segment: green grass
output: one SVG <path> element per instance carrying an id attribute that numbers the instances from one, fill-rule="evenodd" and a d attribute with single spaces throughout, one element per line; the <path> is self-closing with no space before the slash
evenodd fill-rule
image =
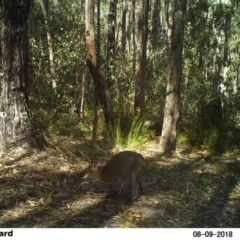
<path id="1" fill-rule="evenodd" d="M 108 141 L 116 148 L 119 149 L 126 148 L 130 150 L 133 150 L 145 143 L 149 138 L 149 127 L 144 125 L 142 120 L 136 117 L 131 121 L 129 121 L 129 125 L 128 127 L 124 129 L 120 123 L 119 121 L 115 126 L 115 127 L 109 129 L 108 137 Z"/>
<path id="2" fill-rule="evenodd" d="M 196 127 L 190 128 L 184 127 L 180 129 L 177 135 L 177 140 L 178 144 L 185 145 L 187 145 L 204 150 L 210 151 L 222 151 L 224 143 L 224 142 L 221 136 L 222 135 L 221 130 L 221 128 L 214 126 L 209 126 L 208 129 L 202 129 L 202 130 Z"/>
<path id="3" fill-rule="evenodd" d="M 213 127 L 210 128 L 207 132 L 206 136 L 205 137 L 204 135 L 203 142 L 202 148 L 206 150 L 212 150 L 214 149 L 218 146 L 218 142 L 220 134 L 218 128 L 217 128 L 213 126 Z"/>

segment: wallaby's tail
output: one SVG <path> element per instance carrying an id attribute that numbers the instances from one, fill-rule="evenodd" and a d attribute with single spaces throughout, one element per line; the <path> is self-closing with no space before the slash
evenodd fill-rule
<path id="1" fill-rule="evenodd" d="M 156 180 L 152 180 L 154 181 L 146 182 L 141 182 L 141 186 L 142 188 L 146 188 L 152 185 L 158 181 Z"/>

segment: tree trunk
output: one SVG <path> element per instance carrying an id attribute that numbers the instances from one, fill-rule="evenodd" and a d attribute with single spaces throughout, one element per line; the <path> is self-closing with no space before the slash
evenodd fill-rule
<path id="1" fill-rule="evenodd" d="M 135 114 L 140 116 L 143 117 L 145 113 L 145 86 L 146 64 L 146 54 L 148 34 L 148 16 L 149 0 L 143 1 L 145 0 L 140 0 L 139 2 L 140 8 L 138 25 L 137 44 L 137 57 L 136 66 L 135 87 L 135 97 L 134 108 Z"/>
<path id="2" fill-rule="evenodd" d="M 114 125 L 114 114 L 107 85 L 105 77 L 103 75 L 97 65 L 97 61 L 95 43 L 94 21 L 94 0 L 86 0 L 85 5 L 85 13 L 86 35 L 86 39 L 87 59 L 87 63 L 91 74 L 93 78 L 98 97 L 100 103 L 103 109 L 104 116 L 106 124 L 110 124 Z"/>
<path id="3" fill-rule="evenodd" d="M 113 85 L 115 80 L 113 76 L 115 75 L 116 61 L 116 48 L 115 46 L 116 42 L 115 38 L 116 22 L 116 18 L 117 6 L 118 0 L 111 0 L 110 3 L 108 18 L 108 30 L 107 49 L 107 54 L 106 52 L 107 58 L 107 83 L 108 87 L 112 86 Z"/>
<path id="4" fill-rule="evenodd" d="M 126 29 L 126 19 L 128 8 L 128 4 L 126 0 L 124 0 L 123 3 L 122 18 L 122 27 L 121 25 L 122 30 L 121 45 L 122 58 L 125 59 L 126 43 L 126 34 L 127 36 Z"/>
<path id="5" fill-rule="evenodd" d="M 166 43 L 168 51 L 168 55 L 170 55 L 171 41 L 172 33 L 173 21 L 174 5 L 176 0 L 167 0 L 169 1 L 165 1 L 165 5 L 164 10 L 165 8 L 165 13 L 166 21 L 164 21 L 164 29 L 166 32 Z"/>
<path id="6" fill-rule="evenodd" d="M 94 113 L 93 122 L 92 139 L 93 143 L 95 143 L 97 139 L 97 135 L 98 119 L 98 90 L 95 85 L 94 98 L 93 97 L 94 105 L 94 109 L 93 107 Z M 97 38 L 96 42 L 97 48 L 97 69 L 101 68 L 100 67 L 100 41 L 100 26 L 101 28 L 100 19 L 100 10 L 101 4 L 100 0 L 98 0 L 97 3 Z"/>
<path id="7" fill-rule="evenodd" d="M 182 54 L 184 34 L 184 28 L 185 16 L 187 0 L 175 0 L 174 5 L 172 30 L 171 39 L 170 63 L 169 67 L 166 98 L 162 135 L 160 143 L 160 153 L 171 154 L 175 151 L 176 147 L 176 126 L 178 119 L 179 115 L 180 99 L 180 86 L 182 71 Z"/>
<path id="8" fill-rule="evenodd" d="M 0 16 L 1 26 L 0 61 L 1 67 L 0 80 L 1 80 L 0 89 L 0 152 L 6 152 L 15 149 L 21 148 L 26 150 L 31 147 L 43 148 L 45 143 L 42 137 L 38 135 L 32 123 L 32 119 L 29 107 L 28 98 L 28 39 L 27 22 L 31 0 L 2 0 L 0 7 Z"/>
<path id="9" fill-rule="evenodd" d="M 135 0 L 132 0 L 132 20 L 131 18 L 132 22 L 132 44 L 133 52 L 132 50 L 133 58 L 133 63 L 132 67 L 133 71 L 133 74 L 136 75 L 136 62 L 137 52 L 136 50 L 137 46 L 136 39 L 135 22 L 135 11 L 136 5 Z"/>
<path id="10" fill-rule="evenodd" d="M 158 45 L 158 38 L 160 38 L 160 34 L 162 29 L 160 28 L 162 28 L 160 20 L 161 12 L 161 0 L 154 0 L 154 2 L 152 10 L 152 28 L 151 35 L 153 51 L 157 51 L 159 46 Z"/>
<path id="11" fill-rule="evenodd" d="M 47 8 L 48 10 L 48 0 L 40 0 L 40 4 L 41 6 L 44 19 L 46 30 L 47 38 L 49 53 L 50 68 L 50 72 L 52 77 L 52 87 L 54 92 L 56 93 L 56 89 L 57 85 L 56 80 L 56 74 L 54 62 L 53 53 L 53 48 L 52 39 L 51 35 L 50 30 L 48 19 Z"/>

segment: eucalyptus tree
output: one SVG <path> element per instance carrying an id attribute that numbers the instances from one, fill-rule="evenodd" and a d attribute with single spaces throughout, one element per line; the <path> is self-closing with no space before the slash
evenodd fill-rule
<path id="1" fill-rule="evenodd" d="M 111 87 L 113 84 L 115 80 L 115 76 L 116 60 L 116 42 L 115 38 L 116 30 L 116 19 L 117 5 L 118 1 L 116 0 L 111 0 L 109 4 L 109 9 L 107 25 L 107 47 L 106 56 L 106 67 L 107 75 L 108 87 Z"/>
<path id="2" fill-rule="evenodd" d="M 106 80 L 99 67 L 97 64 L 96 48 L 95 43 L 95 35 L 94 12 L 94 0 L 86 0 L 85 5 L 85 25 L 86 39 L 87 59 L 87 63 L 95 85 L 95 91 L 96 93 L 100 103 L 103 109 L 103 112 L 106 124 L 109 125 L 109 124 L 114 125 L 114 114 L 110 97 L 108 89 Z"/>
<path id="3" fill-rule="evenodd" d="M 236 109 L 238 98 L 238 63 L 239 53 L 237 40 L 239 33 L 238 27 L 239 17 L 239 5 L 237 1 L 223 0 L 225 1 L 217 0 L 212 1 L 211 0 L 194 2 L 190 0 L 188 6 L 187 21 L 185 39 L 184 59 L 185 66 L 183 71 L 184 77 L 182 84 L 182 90 L 184 94 L 181 95 L 182 105 L 182 117 L 187 121 L 186 117 L 190 118 L 199 129 L 209 120 L 207 115 L 203 117 L 202 110 L 206 105 L 215 100 L 220 99 L 223 107 L 223 116 L 226 122 L 237 113 Z M 189 105 L 189 99 L 192 99 L 191 103 Z"/>
<path id="4" fill-rule="evenodd" d="M 57 89 L 57 83 L 56 70 L 54 62 L 53 44 L 53 42 L 50 29 L 49 22 L 48 17 L 49 19 L 48 12 L 48 7 L 49 1 L 47 0 L 39 0 L 41 7 L 44 19 L 46 31 L 47 40 L 49 52 L 49 57 L 50 69 L 52 81 L 52 87 L 54 92 L 56 93 Z"/>
<path id="5" fill-rule="evenodd" d="M 30 146 L 41 148 L 44 146 L 44 141 L 37 132 L 34 127 L 29 106 L 29 100 L 28 96 L 29 92 L 28 71 L 29 47 L 28 40 L 28 19 L 31 2 L 30 0 L 2 0 L 0 7 L 0 14 L 1 26 L 0 37 L 1 41 L 0 46 L 0 100 L 1 98 L 0 105 L 0 152 L 5 152 L 13 149 L 25 147 L 26 152 Z"/>
<path id="6" fill-rule="evenodd" d="M 139 11 L 138 23 L 137 42 L 137 58 L 136 65 L 135 86 L 135 95 L 134 108 L 135 114 L 139 115 L 143 117 L 145 113 L 145 93 L 146 71 L 146 63 L 147 53 L 148 31 L 148 18 L 149 4 L 149 0 L 143 1 L 145 0 L 140 0 L 139 3 L 140 10 Z"/>
<path id="7" fill-rule="evenodd" d="M 172 15 L 172 24 L 171 41 L 170 58 L 167 84 L 166 97 L 162 135 L 160 143 L 160 153 L 170 154 L 174 152 L 176 148 L 176 128 L 177 122 L 179 118 L 180 104 L 180 87 L 182 75 L 182 55 L 184 34 L 185 16 L 186 10 L 187 0 L 174 0 L 173 10 Z"/>

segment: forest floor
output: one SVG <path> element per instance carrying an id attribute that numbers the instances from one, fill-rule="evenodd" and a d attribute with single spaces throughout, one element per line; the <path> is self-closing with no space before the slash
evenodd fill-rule
<path id="1" fill-rule="evenodd" d="M 136 150 L 144 155 L 148 163 L 148 178 L 157 180 L 156 184 L 140 192 L 140 198 L 132 204 L 125 203 L 130 193 L 128 188 L 124 186 L 122 195 L 114 198 L 109 197 L 110 188 L 105 184 L 92 179 L 81 179 L 81 171 L 90 163 L 90 157 L 104 163 L 115 153 L 110 150 L 102 150 L 105 146 L 92 148 L 90 143 L 76 141 L 59 137 L 52 143 L 53 147 L 41 152 L 33 151 L 17 159 L 12 156 L 6 156 L 0 160 L 0 227 L 68 227 L 87 228 L 91 227 L 102 228 L 106 227 L 123 228 L 155 228 L 228 227 L 240 227 L 240 156 L 228 154 L 216 155 L 209 155 L 204 152 L 179 148 L 174 156 L 167 158 L 158 155 L 158 144 L 154 141 L 150 141 L 141 149 Z"/>

